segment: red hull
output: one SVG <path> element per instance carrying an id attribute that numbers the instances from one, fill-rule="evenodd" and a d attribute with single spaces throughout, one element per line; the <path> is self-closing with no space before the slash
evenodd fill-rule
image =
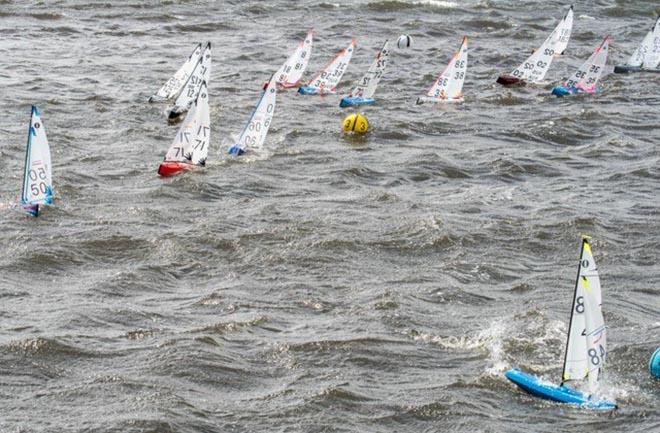
<path id="1" fill-rule="evenodd" d="M 158 170 L 158 174 L 163 177 L 173 176 L 182 172 L 196 167 L 195 165 L 187 163 L 166 161 L 161 163 Z"/>

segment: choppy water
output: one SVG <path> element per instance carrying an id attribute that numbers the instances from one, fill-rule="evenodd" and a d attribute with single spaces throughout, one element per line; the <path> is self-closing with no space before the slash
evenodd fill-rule
<path id="1" fill-rule="evenodd" d="M 566 55 L 552 66 L 546 87 L 505 90 L 493 82 L 499 73 L 511 71 L 552 29 L 567 7 L 560 2 L 450 1 L 223 2 L 87 1 L 0 2 L 0 100 L 4 114 L 0 129 L 0 197 L 5 204 L 19 196 L 29 105 L 40 106 L 53 151 L 56 205 L 37 220 L 4 210 L 0 223 L 0 432 L 403 432 L 652 431 L 660 428 L 660 387 L 646 373 L 648 357 L 660 343 L 660 173 L 658 76 L 606 76 L 602 96 L 555 99 L 548 92 L 598 46 L 606 30 L 613 36 L 609 66 L 625 61 L 660 9 L 653 1 L 576 1 L 573 35 Z M 339 97 L 315 98 L 282 93 L 263 157 L 231 160 L 224 153 L 256 102 L 261 84 L 283 61 L 310 26 L 317 31 L 307 79 L 354 36 L 359 46 L 340 89 L 347 92 L 385 39 L 410 32 L 414 45 L 409 51 L 394 51 L 375 106 L 365 110 L 373 131 L 361 140 L 341 136 Z M 611 351 L 603 394 L 616 399 L 621 409 L 611 414 L 594 414 L 532 399 L 509 384 L 501 373 L 517 365 L 549 379 L 558 378 L 581 233 L 591 234 L 602 280 Z M 158 179 L 155 171 L 177 129 L 165 122 L 164 107 L 145 102 L 181 63 L 197 41 L 213 42 L 211 95 L 212 149 L 206 170 L 168 180 Z M 442 69 L 466 33 L 471 41 L 464 105 L 444 107 L 414 106 L 414 101 Z"/>

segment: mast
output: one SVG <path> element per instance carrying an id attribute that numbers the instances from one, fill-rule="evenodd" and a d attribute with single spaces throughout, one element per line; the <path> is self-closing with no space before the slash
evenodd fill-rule
<path id="1" fill-rule="evenodd" d="M 31 109 L 31 114 L 29 122 L 27 143 L 24 170 L 23 186 L 22 197 L 22 201 L 25 202 L 27 201 L 27 194 L 26 196 L 29 167 L 30 155 L 31 146 L 32 126 L 32 121 L 34 114 L 35 107 L 33 105 Z"/>
<path id="2" fill-rule="evenodd" d="M 581 248 L 578 263 L 578 267 L 576 279 L 575 283 L 574 294 L 571 306 L 571 313 L 569 323 L 564 359 L 560 384 L 562 387 L 565 381 L 564 378 L 566 367 L 566 363 L 570 341 L 570 335 L 571 327 L 575 310 L 575 306 L 580 275 L 581 269 L 581 263 L 582 257 L 584 250 L 584 244 L 588 242 L 589 237 L 583 234 L 582 239 Z"/>

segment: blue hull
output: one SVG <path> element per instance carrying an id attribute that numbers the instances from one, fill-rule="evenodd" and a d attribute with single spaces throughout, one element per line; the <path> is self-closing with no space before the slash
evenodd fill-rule
<path id="1" fill-rule="evenodd" d="M 547 383 L 534 376 L 525 373 L 518 369 L 511 369 L 505 373 L 506 378 L 530 394 L 537 397 L 557 402 L 575 405 L 590 409 L 599 410 L 612 410 L 618 408 L 615 403 L 605 400 L 597 400 L 593 399 L 581 392 L 564 386 Z"/>
<path id="2" fill-rule="evenodd" d="M 232 146 L 229 150 L 228 154 L 235 156 L 239 156 L 244 154 L 245 152 L 244 150 L 236 146 Z"/>
<path id="3" fill-rule="evenodd" d="M 660 348 L 658 348 L 653 354 L 651 357 L 649 364 L 649 370 L 652 375 L 656 378 L 660 379 Z"/>
<path id="4" fill-rule="evenodd" d="M 317 88 L 310 87 L 306 86 L 302 86 L 298 89 L 298 93 L 302 94 L 303 95 L 316 95 L 319 93 Z"/>
<path id="5" fill-rule="evenodd" d="M 557 86 L 552 89 L 552 94 L 558 97 L 561 97 L 578 93 L 578 88 L 577 90 L 574 86 L 569 88 L 561 86 Z"/>
<path id="6" fill-rule="evenodd" d="M 371 105 L 375 104 L 375 99 L 371 98 L 353 97 L 345 97 L 341 99 L 339 106 L 342 108 L 354 106 L 360 106 Z"/>

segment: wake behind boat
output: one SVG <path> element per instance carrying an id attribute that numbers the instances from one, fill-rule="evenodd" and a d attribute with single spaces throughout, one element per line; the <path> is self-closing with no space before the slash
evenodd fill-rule
<path id="1" fill-rule="evenodd" d="M 552 384 L 518 369 L 511 369 L 504 374 L 507 378 L 525 391 L 539 398 L 581 406 L 589 409 L 610 410 L 617 408 L 615 403 L 595 396 L 603 371 L 607 352 L 606 329 L 601 309 L 601 287 L 596 265 L 592 253 L 588 237 L 583 237 L 577 276 L 575 286 L 562 375 L 561 385 Z M 571 381 L 581 381 L 587 378 L 588 393 L 564 385 Z"/>
<path id="2" fill-rule="evenodd" d="M 607 60 L 609 44 L 609 37 L 605 37 L 601 44 L 581 67 L 568 79 L 564 85 L 553 88 L 552 93 L 558 97 L 583 93 L 594 94 L 599 90 L 597 86 L 598 81 L 602 74 Z"/>
<path id="3" fill-rule="evenodd" d="M 538 49 L 510 74 L 506 74 L 499 76 L 496 82 L 504 86 L 520 85 L 524 85 L 528 83 L 538 84 L 542 82 L 549 69 L 554 57 L 564 52 L 570 38 L 573 21 L 573 6 L 571 6 L 568 11 L 552 32 Z"/>
<path id="4" fill-rule="evenodd" d="M 39 215 L 41 207 L 51 205 L 53 201 L 53 191 L 51 165 L 51 155 L 44 125 L 39 111 L 36 106 L 32 106 L 30 123 L 28 131 L 28 135 L 21 202 L 21 207 L 29 214 L 36 217 Z"/>
<path id="5" fill-rule="evenodd" d="M 464 37 L 459 49 L 452 58 L 445 69 L 424 96 L 419 97 L 416 104 L 420 104 L 429 102 L 433 103 L 442 102 L 463 102 L 463 95 L 462 90 L 467 70 L 468 54 L 468 38 Z"/>
<path id="6" fill-rule="evenodd" d="M 209 84 L 211 69 L 211 43 L 207 42 L 202 55 L 199 59 L 191 75 L 178 96 L 173 107 L 168 110 L 168 121 L 172 123 L 179 121 L 182 117 L 190 108 L 198 96 L 203 82 Z"/>
<path id="7" fill-rule="evenodd" d="M 210 117 L 208 99 L 208 91 L 206 83 L 203 82 L 200 89 L 199 94 L 193 105 L 188 112 L 172 144 L 158 170 L 158 174 L 163 177 L 173 176 L 183 171 L 204 166 L 207 158 L 210 141 Z"/>
<path id="8" fill-rule="evenodd" d="M 351 106 L 372 105 L 376 102 L 373 97 L 387 65 L 389 57 L 388 41 L 386 40 L 371 66 L 365 74 L 359 81 L 354 90 L 347 96 L 341 99 L 340 104 L 342 108 Z"/>
<path id="9" fill-rule="evenodd" d="M 236 156 L 242 155 L 249 150 L 257 150 L 262 148 L 264 142 L 273 117 L 276 104 L 277 86 L 275 79 L 272 77 L 262 94 L 260 99 L 236 143 L 229 150 L 229 154 Z"/>
<path id="10" fill-rule="evenodd" d="M 305 95 L 323 95 L 336 93 L 336 87 L 339 83 L 350 62 L 351 58 L 356 46 L 356 41 L 352 40 L 348 47 L 340 51 L 333 60 L 306 85 L 299 88 L 298 93 Z"/>
<path id="11" fill-rule="evenodd" d="M 653 26 L 633 53 L 626 64 L 614 66 L 614 73 L 644 72 L 660 72 L 660 17 L 659 15 Z"/>
<path id="12" fill-rule="evenodd" d="M 202 54 L 202 45 L 200 42 L 195 48 L 192 53 L 186 61 L 172 77 L 159 89 L 157 93 L 153 95 L 149 98 L 148 102 L 163 102 L 177 97 L 189 79 Z"/>

